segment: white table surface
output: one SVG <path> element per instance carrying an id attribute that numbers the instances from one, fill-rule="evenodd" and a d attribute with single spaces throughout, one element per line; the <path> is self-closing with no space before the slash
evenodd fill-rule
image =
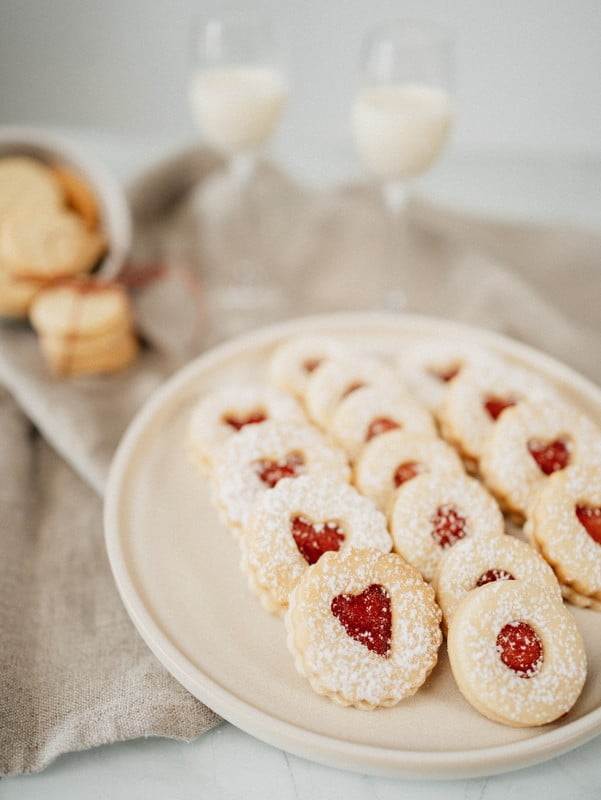
<path id="1" fill-rule="evenodd" d="M 511 796 L 549 800 L 598 800 L 601 796 L 601 736 L 567 754 L 540 765 L 502 775 L 478 779 L 435 782 L 372 777 L 321 766 L 265 744 L 225 722 L 189 745 L 159 738 L 107 745 L 88 752 L 64 755 L 39 775 L 4 778 L 0 783 L 0 797 L 6 800 L 82 798 L 120 800 L 168 800 L 244 798 L 262 800 L 337 800 L 386 800 L 394 798 L 429 800 L 495 800 Z M 482 215 L 536 222 L 563 222 L 601 229 L 601 163 L 574 159 L 545 159 L 514 155 L 472 155 L 450 155 L 421 183 L 421 193 L 434 201 Z M 350 150 L 343 144 L 326 148 L 305 141 L 296 147 L 274 148 L 276 160 L 300 178 L 317 187 L 359 175 Z M 174 142 L 136 141 L 85 131 L 69 131 L 71 137 L 90 153 L 100 157 L 123 181 L 179 144 Z"/>

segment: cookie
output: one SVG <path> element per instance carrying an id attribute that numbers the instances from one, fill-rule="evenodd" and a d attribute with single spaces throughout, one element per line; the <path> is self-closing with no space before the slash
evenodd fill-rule
<path id="1" fill-rule="evenodd" d="M 517 580 L 495 582 L 467 594 L 457 608 L 451 622 L 448 637 L 448 650 L 452 671 L 460 691 L 471 705 L 491 720 L 515 727 L 544 725 L 558 719 L 572 708 L 585 684 L 587 664 L 583 641 L 573 617 L 558 599 L 555 591 Z"/>
<path id="2" fill-rule="evenodd" d="M 385 518 L 368 499 L 362 496 L 350 485 L 327 478 L 305 475 L 294 480 L 282 479 L 274 489 L 263 494 L 253 508 L 241 539 L 243 570 L 248 574 L 251 590 L 260 597 L 264 607 L 271 612 L 282 614 L 287 607 L 289 595 L 309 566 L 317 562 L 324 553 L 330 551 L 343 552 L 350 548 L 362 549 L 374 548 L 382 552 L 389 552 L 392 545 Z"/>
<path id="3" fill-rule="evenodd" d="M 498 537 L 474 537 L 458 542 L 441 561 L 433 583 L 437 600 L 443 612 L 445 625 L 449 625 L 459 603 L 467 593 L 495 581 L 502 580 L 516 580 L 528 582 L 555 591 L 558 601 L 561 601 L 561 592 L 554 572 L 538 552 L 530 545 L 509 535 L 502 535 Z"/>
<path id="4" fill-rule="evenodd" d="M 340 402 L 359 388 L 384 383 L 389 386 L 397 380 L 396 373 L 382 362 L 364 355 L 359 355 L 354 357 L 338 358 L 330 358 L 316 367 L 308 378 L 305 399 L 309 417 L 324 430 L 328 429 L 333 415 Z"/>
<path id="5" fill-rule="evenodd" d="M 534 502 L 528 522 L 529 533 L 542 554 L 553 568 L 561 585 L 566 599 L 575 604 L 601 610 L 601 466 L 591 467 L 576 465 L 551 475 Z"/>
<path id="6" fill-rule="evenodd" d="M 97 336 L 120 327 L 125 323 L 130 323 L 132 314 L 127 294 L 119 283 L 89 280 L 71 281 L 47 288 L 37 296 L 31 308 L 30 317 L 31 324 L 38 333 L 45 335 L 81 337 Z"/>
<path id="7" fill-rule="evenodd" d="M 248 425 L 261 423 L 269 419 L 301 423 L 307 421 L 297 401 L 288 394 L 277 389 L 263 384 L 242 384 L 225 386 L 201 398 L 192 411 L 188 432 L 188 443 L 190 452 L 194 461 L 199 464 L 204 474 L 208 475 L 217 450 L 233 435 Z"/>
<path id="8" fill-rule="evenodd" d="M 64 194 L 59 185 L 53 180 L 50 169 L 36 159 L 22 156 L 0 158 L 0 224 L 8 216 L 18 210 L 43 208 L 58 209 L 64 203 Z"/>
<path id="9" fill-rule="evenodd" d="M 270 420 L 259 424 L 246 426 L 235 436 L 230 438 L 216 454 L 212 476 L 213 497 L 225 523 L 237 534 L 246 523 L 254 504 L 264 492 L 274 487 L 283 478 L 293 478 L 306 474 L 348 482 L 350 478 L 350 471 L 345 454 L 311 426 Z"/>
<path id="10" fill-rule="evenodd" d="M 370 498 L 380 510 L 386 514 L 398 488 L 409 480 L 423 473 L 439 473 L 464 474 L 461 460 L 453 448 L 442 440 L 432 436 L 411 433 L 401 430 L 391 430 L 374 438 L 365 445 L 355 464 L 353 481 L 360 492 Z"/>
<path id="11" fill-rule="evenodd" d="M 455 446 L 464 458 L 477 463 L 490 432 L 505 410 L 525 400 L 532 402 L 560 402 L 556 391 L 536 375 L 524 369 L 502 365 L 493 370 L 471 365 L 453 380 L 446 393 L 440 411 L 441 426 L 444 437 Z"/>
<path id="12" fill-rule="evenodd" d="M 80 174 L 66 165 L 52 165 L 51 170 L 52 176 L 61 188 L 66 204 L 77 214 L 82 218 L 89 230 L 98 230 L 100 219 L 100 212 L 94 191 Z"/>
<path id="13" fill-rule="evenodd" d="M 397 429 L 409 433 L 436 436 L 436 427 L 430 412 L 418 403 L 396 380 L 361 387 L 352 392 L 337 405 L 328 427 L 328 431 L 335 441 L 345 450 L 351 461 L 355 461 L 367 443 L 386 432 Z"/>
<path id="14" fill-rule="evenodd" d="M 445 553 L 459 541 L 466 538 L 488 538 L 500 535 L 505 531 L 503 517 L 496 502 L 477 480 L 463 475 L 430 473 L 417 476 L 400 487 L 393 502 L 390 515 L 390 528 L 393 538 L 394 550 L 420 571 L 426 580 L 432 580 Z"/>
<path id="15" fill-rule="evenodd" d="M 68 350 L 57 355 L 55 351 L 49 349 L 44 338 L 40 337 L 40 346 L 52 371 L 58 375 L 66 377 L 84 376 L 117 372 L 131 365 L 139 353 L 139 343 L 132 331 L 127 333 L 120 335 L 118 343 L 110 348 L 100 348 L 93 352 L 89 352 L 83 355 L 72 352 Z"/>
<path id="16" fill-rule="evenodd" d="M 0 259 L 13 276 L 26 279 L 53 280 L 72 277 L 79 274 L 91 271 L 104 251 L 106 245 L 104 237 L 98 232 L 90 231 L 79 216 L 69 211 L 50 207 L 37 207 L 35 215 L 19 210 L 4 217 L 0 230 Z"/>
<path id="17" fill-rule="evenodd" d="M 13 318 L 26 318 L 33 300 L 45 283 L 40 281 L 19 279 L 12 276 L 10 272 L 0 263 L 0 315 Z"/>
<path id="18" fill-rule="evenodd" d="M 348 354 L 347 348 L 336 339 L 324 336 L 300 336 L 285 341 L 275 349 L 269 360 L 268 367 L 268 376 L 270 381 L 281 390 L 290 392 L 299 398 L 304 399 L 309 378 L 317 367 L 329 358 L 343 357 Z"/>
<path id="19" fill-rule="evenodd" d="M 434 600 L 434 593 L 417 571 L 396 554 L 383 554 L 377 550 L 349 549 L 342 553 L 326 552 L 315 565 L 309 567 L 291 594 L 285 620 L 288 647 L 294 657 L 296 669 L 308 679 L 314 690 L 341 705 L 367 710 L 382 706 L 392 706 L 414 694 L 423 684 L 436 663 L 441 642 L 440 611 Z"/>
<path id="20" fill-rule="evenodd" d="M 485 446 L 480 462 L 481 473 L 487 485 L 509 511 L 520 517 L 526 516 L 539 491 L 543 488 L 551 474 L 572 465 L 593 463 L 601 464 L 601 430 L 587 417 L 575 408 L 562 403 L 522 402 L 517 406 L 506 410 L 493 428 Z"/>

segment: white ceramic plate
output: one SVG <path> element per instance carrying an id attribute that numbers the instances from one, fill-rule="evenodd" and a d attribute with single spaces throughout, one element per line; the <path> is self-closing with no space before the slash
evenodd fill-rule
<path id="1" fill-rule="evenodd" d="M 122 599 L 140 634 L 165 667 L 191 692 L 233 724 L 267 742 L 321 763 L 374 774 L 429 778 L 468 777 L 501 772 L 533 764 L 565 752 L 601 732 L 601 615 L 592 611 L 572 608 L 586 642 L 590 673 L 579 702 L 562 723 L 533 729 L 513 729 L 488 721 L 466 703 L 454 684 L 443 644 L 439 663 L 429 680 L 415 696 L 393 708 L 367 712 L 339 707 L 312 692 L 308 683 L 297 674 L 286 648 L 283 621 L 266 613 L 248 589 L 238 566 L 238 546 L 210 506 L 208 489 L 188 462 L 185 435 L 190 408 L 199 395 L 227 381 L 261 377 L 267 357 L 275 345 L 290 335 L 305 333 L 333 333 L 355 346 L 386 355 L 399 352 L 404 343 L 429 335 L 480 343 L 547 376 L 596 419 L 601 421 L 601 391 L 565 366 L 529 348 L 487 332 L 439 320 L 375 314 L 346 314 L 302 319 L 267 329 L 228 343 L 202 356 L 173 377 L 143 408 L 122 440 L 111 470 L 105 502 L 105 529 L 109 558 Z"/>

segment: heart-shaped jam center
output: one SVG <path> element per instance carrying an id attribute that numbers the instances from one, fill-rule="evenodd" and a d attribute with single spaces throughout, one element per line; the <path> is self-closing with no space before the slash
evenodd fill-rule
<path id="1" fill-rule="evenodd" d="M 536 462 L 539 468 L 545 475 L 549 475 L 568 466 L 570 459 L 570 452 L 566 442 L 562 439 L 557 439 L 549 442 L 533 439 L 528 442 L 528 450 Z"/>
<path id="2" fill-rule="evenodd" d="M 325 551 L 338 551 L 345 538 L 343 530 L 335 521 L 328 521 L 324 523 L 314 524 L 302 516 L 295 516 L 291 522 L 292 535 L 299 551 L 309 565 L 315 564 Z"/>
<path id="3" fill-rule="evenodd" d="M 476 587 L 480 587 L 489 583 L 497 581 L 514 580 L 514 576 L 507 571 L 499 568 L 493 568 L 481 574 L 476 583 Z"/>
<path id="4" fill-rule="evenodd" d="M 380 417 L 372 420 L 367 430 L 365 441 L 369 441 L 374 438 L 386 432 L 400 427 L 398 423 L 391 419 L 386 417 Z"/>
<path id="5" fill-rule="evenodd" d="M 309 358 L 303 362 L 303 367 L 306 373 L 311 373 L 322 363 L 322 359 L 316 358 Z"/>
<path id="6" fill-rule="evenodd" d="M 428 370 L 429 373 L 442 382 L 447 383 L 454 379 L 459 374 L 461 367 L 459 364 L 453 364 L 446 367 L 435 368 L 433 367 Z"/>
<path id="7" fill-rule="evenodd" d="M 435 542 L 441 549 L 445 550 L 451 547 L 466 536 L 466 527 L 467 521 L 452 504 L 446 504 L 439 507 L 431 520 L 432 526 L 431 534 Z"/>
<path id="8" fill-rule="evenodd" d="M 541 640 L 533 628 L 523 621 L 514 621 L 505 625 L 497 635 L 496 644 L 497 653 L 504 664 L 521 678 L 532 678 L 539 670 L 543 661 L 543 649 Z"/>
<path id="9" fill-rule="evenodd" d="M 393 476 L 393 481 L 396 488 L 415 477 L 424 471 L 423 466 L 417 462 L 406 462 L 397 466 Z"/>
<path id="10" fill-rule="evenodd" d="M 517 401 L 516 399 L 508 397 L 504 398 L 496 395 L 489 395 L 483 400 L 483 405 L 492 420 L 496 421 L 505 409 L 516 405 Z"/>
<path id="11" fill-rule="evenodd" d="M 349 636 L 359 642 L 371 651 L 383 656 L 387 656 L 391 648 L 392 622 L 390 597 L 386 589 L 378 584 L 372 584 L 361 593 L 356 595 L 342 594 L 336 596 L 332 599 L 331 606 L 332 613 L 341 623 Z"/>
<path id="12" fill-rule="evenodd" d="M 363 382 L 358 381 L 352 383 L 347 386 L 341 395 L 340 400 L 344 399 L 357 390 L 367 385 Z"/>
<path id="13" fill-rule="evenodd" d="M 237 431 L 248 425 L 261 423 L 267 419 L 267 414 L 260 410 L 255 410 L 246 415 L 247 416 L 242 415 L 228 414 L 223 416 L 223 422 L 232 428 Z"/>
<path id="14" fill-rule="evenodd" d="M 576 505 L 575 512 L 579 521 L 584 527 L 589 535 L 597 544 L 601 545 L 601 507 L 594 507 L 586 505 Z"/>
<path id="15" fill-rule="evenodd" d="M 274 488 L 281 479 L 297 477 L 302 471 L 305 461 L 301 453 L 290 453 L 278 460 L 261 459 L 255 462 L 256 472 L 262 482 L 270 488 Z"/>

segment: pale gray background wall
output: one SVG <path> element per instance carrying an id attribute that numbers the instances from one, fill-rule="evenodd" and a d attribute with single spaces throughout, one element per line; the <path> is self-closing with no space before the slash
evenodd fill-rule
<path id="1" fill-rule="evenodd" d="M 292 94 L 278 138 L 282 141 L 317 141 L 325 148 L 348 142 L 348 114 L 355 63 L 362 34 L 369 25 L 394 17 L 421 17 L 444 23 L 457 33 L 457 86 L 459 115 L 452 146 L 459 151 L 487 151 L 601 158 L 601 2 L 595 0 L 396 0 L 275 0 L 270 6 L 278 20 L 286 49 Z M 88 126 L 136 136 L 181 140 L 194 135 L 185 104 L 184 87 L 188 64 L 187 45 L 191 15 L 207 10 L 209 4 L 194 0 L 0 0 L 0 122 L 28 121 L 66 126 Z M 247 8 L 257 4 L 247 0 Z"/>

